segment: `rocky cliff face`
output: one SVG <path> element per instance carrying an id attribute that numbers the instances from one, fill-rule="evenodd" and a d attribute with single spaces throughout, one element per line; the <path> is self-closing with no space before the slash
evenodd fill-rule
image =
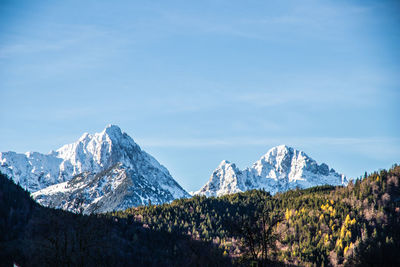
<path id="1" fill-rule="evenodd" d="M 284 145 L 280 145 L 271 149 L 249 168 L 242 171 L 237 168 L 236 165 L 227 161 L 222 161 L 218 167 L 212 174 L 207 184 L 194 194 L 210 196 L 217 196 L 254 189 L 264 189 L 272 194 L 296 188 L 306 188 L 314 186 L 327 184 L 334 185 L 343 185 L 347 184 L 347 180 L 345 176 L 338 173 L 323 163 L 320 165 L 314 160 L 301 151 L 295 149 Z"/>
<path id="2" fill-rule="evenodd" d="M 189 196 L 187 192 L 174 180 L 166 168 L 150 155 L 141 149 L 127 134 L 122 132 L 118 126 L 109 125 L 102 132 L 91 135 L 86 133 L 76 142 L 62 147 L 46 155 L 35 152 L 20 154 L 13 152 L 0 153 L 0 171 L 13 178 L 15 182 L 33 193 L 32 196 L 40 203 L 47 206 L 88 213 L 109 211 L 119 209 L 151 203 L 158 204 L 171 201 L 175 199 Z"/>

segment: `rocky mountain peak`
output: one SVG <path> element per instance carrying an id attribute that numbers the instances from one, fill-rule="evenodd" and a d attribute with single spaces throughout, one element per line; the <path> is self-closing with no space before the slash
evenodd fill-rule
<path id="1" fill-rule="evenodd" d="M 213 172 L 219 175 L 221 173 L 225 175 L 229 175 L 231 177 L 235 177 L 237 172 L 239 172 L 239 170 L 234 163 L 232 163 L 226 160 L 223 160 L 219 165 L 217 169 Z"/>
<path id="2" fill-rule="evenodd" d="M 230 161 L 226 160 L 222 160 L 218 167 L 219 168 L 226 168 L 228 166 L 232 165 Z"/>
<path id="3" fill-rule="evenodd" d="M 77 142 L 65 145 L 57 150 L 55 156 L 64 160 L 72 163 L 75 175 L 76 174 L 86 171 L 95 170 L 97 171 L 101 169 L 107 168 L 119 162 L 129 165 L 133 156 L 141 151 L 140 147 L 135 143 L 131 137 L 125 133 L 123 133 L 119 127 L 115 125 L 108 125 L 102 132 L 93 134 L 84 133 Z"/>
<path id="4" fill-rule="evenodd" d="M 106 127 L 100 134 L 103 140 L 107 139 L 111 141 L 112 142 L 119 142 L 124 139 L 127 139 L 127 134 L 122 132 L 118 125 L 108 124 Z"/>
<path id="5" fill-rule="evenodd" d="M 34 152 L 23 154 L 12 152 L 0 153 L 0 171 L 6 174 L 22 186 L 31 192 L 35 192 L 35 196 L 39 202 L 45 205 L 74 210 L 72 203 L 74 196 L 79 196 L 85 200 L 85 206 L 81 206 L 89 212 L 94 211 L 98 212 L 125 208 L 145 204 L 150 200 L 155 204 L 160 204 L 174 199 L 188 196 L 187 192 L 173 179 L 168 170 L 153 157 L 140 148 L 127 133 L 123 133 L 117 125 L 109 125 L 102 131 L 94 134 L 84 133 L 76 142 L 65 145 L 55 151 L 45 154 Z"/>
<path id="6" fill-rule="evenodd" d="M 267 162 L 272 165 L 276 165 L 278 166 L 283 165 L 289 163 L 294 156 L 296 157 L 300 156 L 307 157 L 304 152 L 300 151 L 286 145 L 280 145 L 272 148 L 268 150 L 268 151 L 265 155 L 261 157 L 261 161 Z"/>
<path id="7" fill-rule="evenodd" d="M 210 196 L 215 196 L 244 191 L 252 189 L 264 189 L 272 193 L 284 191 L 298 187 L 303 188 L 312 187 L 312 186 L 329 184 L 334 185 L 342 185 L 347 184 L 347 180 L 344 175 L 340 175 L 323 163 L 320 165 L 304 152 L 285 145 L 280 145 L 272 148 L 249 168 L 242 171 L 236 168 L 235 164 L 225 161 L 223 161 L 213 173 L 205 186 L 195 193 Z"/>

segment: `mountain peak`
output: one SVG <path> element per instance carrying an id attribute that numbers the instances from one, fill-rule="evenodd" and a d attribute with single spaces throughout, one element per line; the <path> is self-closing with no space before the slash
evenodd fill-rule
<path id="1" fill-rule="evenodd" d="M 282 144 L 284 145 L 279 145 L 269 149 L 267 153 L 261 157 L 260 161 L 263 162 L 268 162 L 273 165 L 284 163 L 288 164 L 290 165 L 292 160 L 294 159 L 298 160 L 302 160 L 314 162 L 314 160 L 310 158 L 307 154 L 302 151 L 289 146 Z"/>
<path id="2" fill-rule="evenodd" d="M 276 148 L 275 149 L 283 150 L 294 149 L 284 144 L 282 144 L 277 146 L 276 146 L 272 148 L 272 149 Z"/>
<path id="3" fill-rule="evenodd" d="M 119 126 L 111 124 L 110 124 L 106 126 L 106 128 L 100 133 L 103 135 L 105 134 L 109 136 L 111 140 L 112 139 L 116 138 L 118 139 L 122 138 L 123 134 Z"/>
<path id="4" fill-rule="evenodd" d="M 193 192 L 193 195 L 199 194 L 209 196 L 218 195 L 222 195 L 227 192 L 231 193 L 242 192 L 243 185 L 238 180 L 238 176 L 240 175 L 240 171 L 235 164 L 230 162 L 226 160 L 223 160 L 212 174 L 208 183 L 202 188 L 199 191 Z"/>
<path id="5" fill-rule="evenodd" d="M 56 151 L 56 157 L 60 158 L 64 161 L 71 163 L 70 167 L 73 169 L 73 174 L 76 175 L 82 172 L 89 171 L 98 171 L 110 167 L 119 162 L 124 164 L 131 165 L 132 160 L 135 153 L 141 153 L 141 149 L 133 140 L 130 136 L 122 132 L 120 128 L 116 125 L 108 124 L 103 131 L 97 133 L 91 134 L 86 133 L 82 135 L 78 141 L 63 146 Z"/>
<path id="6" fill-rule="evenodd" d="M 139 147 L 128 134 L 122 132 L 118 126 L 110 124 L 102 132 L 90 134 L 85 132 L 77 141 L 63 146 L 55 151 L 45 154 L 34 152 L 19 154 L 12 152 L 0 153 L 0 171 L 10 176 L 16 182 L 31 192 L 36 192 L 37 200 L 42 204 L 74 211 L 77 197 L 84 200 L 83 207 L 88 213 L 107 211 L 118 209 L 125 209 L 132 206 L 147 204 L 150 199 L 152 203 L 159 204 L 170 201 L 174 199 L 188 196 L 187 192 L 176 182 L 165 167 L 161 165 L 158 161 Z"/>
<path id="7" fill-rule="evenodd" d="M 252 166 L 241 171 L 233 164 L 226 161 L 222 161 L 218 168 L 212 174 L 209 180 L 205 186 L 195 193 L 208 196 L 216 196 L 259 188 L 263 188 L 273 194 L 295 188 L 307 188 L 312 186 L 329 184 L 334 185 L 345 185 L 347 181 L 346 177 L 332 170 L 330 171 L 328 165 L 323 163 L 320 165 L 306 154 L 302 151 L 293 148 L 286 145 L 280 145 L 272 148 L 256 162 Z"/>
<path id="8" fill-rule="evenodd" d="M 86 132 L 77 140 L 77 143 L 82 142 L 87 143 L 93 140 L 94 139 L 105 140 L 106 136 L 111 140 L 114 141 L 119 140 L 124 137 L 123 136 L 124 134 L 121 130 L 119 126 L 111 124 L 108 124 L 102 131 L 98 133 L 90 134 Z"/>
<path id="9" fill-rule="evenodd" d="M 287 153 L 291 151 L 295 150 L 295 149 L 284 144 L 280 145 L 279 145 L 272 148 L 268 150 L 269 151 L 265 154 L 276 154 Z"/>
<path id="10" fill-rule="evenodd" d="M 112 124 L 108 124 L 103 131 L 103 132 L 112 133 L 121 133 L 121 130 L 119 126 Z"/>
<path id="11" fill-rule="evenodd" d="M 86 132 L 79 138 L 79 141 L 83 141 L 90 138 L 90 134 Z"/>
<path id="12" fill-rule="evenodd" d="M 225 166 L 226 165 L 231 165 L 231 162 L 227 160 L 222 160 L 218 167 L 219 168 L 221 168 Z"/>

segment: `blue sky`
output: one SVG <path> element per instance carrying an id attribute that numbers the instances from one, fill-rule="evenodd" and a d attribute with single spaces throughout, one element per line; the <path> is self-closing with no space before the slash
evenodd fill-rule
<path id="1" fill-rule="evenodd" d="M 37 151 L 45 153 L 76 140 L 84 132 L 99 132 L 109 123 L 117 124 L 143 148 L 165 165 L 180 184 L 187 190 L 196 190 L 206 182 L 221 160 L 226 159 L 236 163 L 241 169 L 249 166 L 275 145 L 286 144 L 303 150 L 319 162 L 325 162 L 338 171 L 352 177 L 400 162 L 400 14 L 400 3 L 395 1 L 213 1 L 1 1 L 0 6 L 0 151 Z"/>

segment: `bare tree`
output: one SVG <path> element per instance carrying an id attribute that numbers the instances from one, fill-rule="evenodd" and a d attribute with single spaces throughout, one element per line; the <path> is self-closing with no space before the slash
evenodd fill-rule
<path id="1" fill-rule="evenodd" d="M 244 215 L 239 217 L 232 225 L 233 231 L 242 239 L 242 245 L 247 253 L 251 260 L 259 262 L 259 266 L 267 266 L 271 252 L 275 250 L 275 246 L 278 235 L 274 231 L 274 227 L 282 220 L 281 216 L 276 215 L 272 212 L 264 208 L 260 211 L 255 211 L 252 216 Z"/>

